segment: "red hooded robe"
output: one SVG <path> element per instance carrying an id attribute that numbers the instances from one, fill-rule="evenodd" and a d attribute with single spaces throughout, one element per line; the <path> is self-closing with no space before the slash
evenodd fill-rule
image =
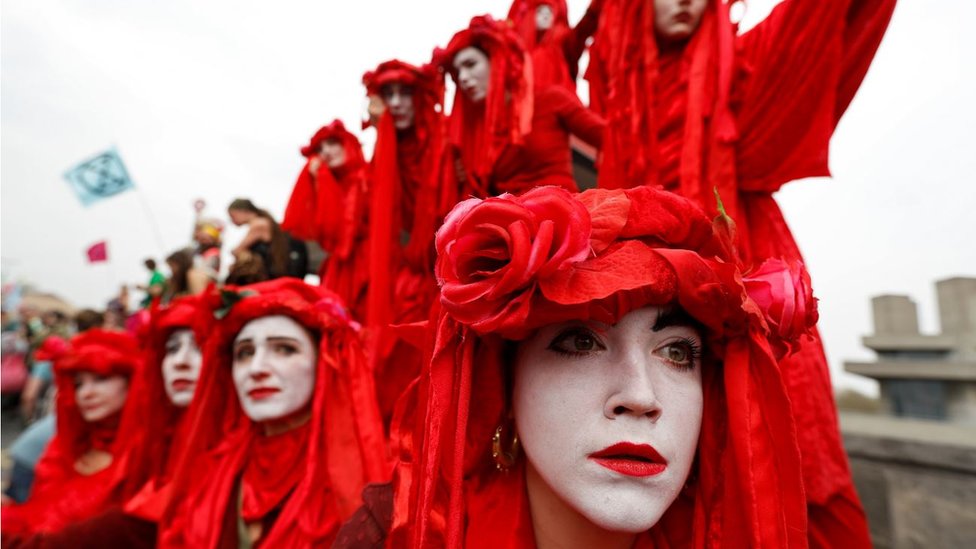
<path id="1" fill-rule="evenodd" d="M 142 360 L 136 340 L 126 333 L 93 329 L 72 338 L 70 349 L 55 362 L 55 379 L 57 386 L 57 431 L 35 468 L 35 476 L 30 498 L 23 504 L 3 507 L 3 537 L 59 530 L 71 524 L 91 517 L 122 501 L 122 486 L 127 468 L 125 454 L 126 440 L 119 436 L 119 425 L 129 419 L 139 398 L 139 385 L 130 382 L 126 403 L 121 411 L 96 422 L 88 422 L 83 419 L 75 399 L 75 375 L 80 372 L 91 372 L 102 376 L 121 375 L 131 380 L 141 370 Z M 91 449 L 106 451 L 113 457 L 110 465 L 92 474 L 80 474 L 75 467 L 76 461 Z"/>
<path id="2" fill-rule="evenodd" d="M 607 113 L 608 131 L 599 177 L 601 187 L 649 185 L 671 189 L 714 211 L 716 190 L 740 230 L 740 252 L 746 265 L 757 265 L 767 258 L 802 259 L 798 248 L 772 195 L 782 184 L 798 178 L 828 175 L 827 154 L 830 137 L 866 72 L 888 24 L 896 0 L 871 2 L 864 0 L 786 0 L 755 28 L 737 37 L 725 2 L 710 1 L 697 31 L 684 46 L 660 49 L 655 37 L 653 3 L 606 0 L 590 56 L 591 103 Z M 804 479 L 811 508 L 811 539 L 821 543 L 868 544 L 866 523 L 855 492 L 840 438 L 827 363 L 817 332 L 799 352 L 781 363 L 794 408 L 804 462 Z"/>
<path id="3" fill-rule="evenodd" d="M 204 356 L 204 367 L 188 417 L 191 433 L 176 466 L 170 504 L 160 524 L 160 547 L 216 548 L 226 544 L 236 547 L 242 523 L 263 525 L 259 547 L 327 547 L 341 522 L 354 511 L 365 483 L 385 480 L 389 475 L 384 437 L 376 403 L 372 377 L 361 348 L 356 326 L 336 294 L 294 279 L 284 278 L 237 288 L 228 287 L 204 297 L 217 320 L 208 336 Z M 233 339 L 248 321 L 270 315 L 286 315 L 311 331 L 318 342 L 316 376 L 309 421 L 280 434 L 267 435 L 245 415 L 238 401 L 231 376 Z"/>

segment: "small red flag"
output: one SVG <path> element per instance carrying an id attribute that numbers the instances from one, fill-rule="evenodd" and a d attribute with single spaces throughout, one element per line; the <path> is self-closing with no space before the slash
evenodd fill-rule
<path id="1" fill-rule="evenodd" d="M 108 260 L 107 247 L 107 241 L 103 240 L 92 245 L 87 249 L 87 255 L 89 263 L 103 262 Z"/>

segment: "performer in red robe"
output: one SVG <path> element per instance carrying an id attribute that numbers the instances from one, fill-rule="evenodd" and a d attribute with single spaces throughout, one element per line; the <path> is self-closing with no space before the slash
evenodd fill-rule
<path id="1" fill-rule="evenodd" d="M 184 412 L 192 399 L 200 372 L 202 359 L 197 342 L 206 337 L 206 316 L 200 307 L 198 297 L 180 297 L 165 306 L 151 308 L 151 319 L 143 342 L 146 366 L 134 377 L 131 409 L 119 430 L 120 454 L 124 456 L 125 471 L 121 475 L 121 505 L 116 505 L 88 519 L 72 523 L 57 531 L 38 533 L 11 543 L 10 547 L 18 549 L 129 547 L 156 547 L 157 524 L 168 498 L 169 483 L 179 443 L 186 440 L 188 430 Z"/>
<path id="2" fill-rule="evenodd" d="M 392 501 L 368 490 L 367 504 L 341 532 L 335 547 L 485 547 L 532 548 L 538 545 L 601 547 L 806 547 L 807 523 L 799 454 L 786 390 L 770 345 L 791 344 L 815 322 L 815 303 L 808 285 L 765 286 L 762 302 L 752 300 L 736 264 L 727 220 L 712 222 L 694 202 L 651 187 L 571 193 L 559 188 L 541 187 L 522 194 L 463 201 L 449 214 L 437 236 L 437 272 L 441 287 L 439 312 L 428 328 L 429 362 L 408 398 L 394 427 L 404 430 Z M 771 313 L 790 302 L 798 316 L 790 332 L 769 332 Z M 781 262 L 769 269 L 784 273 L 789 266 Z"/>
<path id="3" fill-rule="evenodd" d="M 568 12 L 565 0 L 514 0 L 508 14 L 508 18 L 514 25 L 524 45 L 529 52 L 532 60 L 534 85 L 539 89 L 554 85 L 561 86 L 575 93 L 579 61 L 586 47 L 586 42 L 596 31 L 602 0 L 592 0 L 586 12 L 575 27 L 570 27 L 568 20 Z"/>
<path id="4" fill-rule="evenodd" d="M 142 362 L 136 340 L 125 333 L 93 329 L 72 338 L 70 350 L 54 363 L 57 388 L 57 431 L 37 465 L 30 498 L 23 504 L 4 506 L 2 513 L 2 530 L 6 546 L 10 537 L 59 530 L 70 524 L 91 517 L 122 501 L 122 487 L 126 465 L 123 449 L 126 441 L 118 437 L 120 423 L 129 420 L 139 388 L 129 383 L 141 368 Z"/>
<path id="5" fill-rule="evenodd" d="M 370 174 L 371 188 L 369 254 L 370 276 L 365 323 L 368 329 L 370 358 L 373 364 L 380 408 L 387 427 L 397 398 L 419 372 L 420 358 L 414 347 L 401 341 L 391 324 L 404 324 L 426 320 L 436 292 L 431 255 L 434 231 L 444 213 L 437 210 L 445 199 L 439 175 L 444 157 L 443 81 L 431 66 L 417 67 L 397 60 L 382 63 L 362 77 L 370 102 L 370 123 L 376 127 L 377 134 Z"/>
<path id="6" fill-rule="evenodd" d="M 606 0 L 589 62 L 592 102 L 605 112 L 609 125 L 599 175 L 601 187 L 651 185 L 673 190 L 702 204 L 709 212 L 716 210 L 716 191 L 740 230 L 740 252 L 747 265 L 757 266 L 766 258 L 802 259 L 798 248 L 772 195 L 781 185 L 798 178 L 828 175 L 827 156 L 830 137 L 864 76 L 888 24 L 895 1 L 836 0 L 786 0 L 755 28 L 739 36 L 729 19 L 727 3 L 709 0 L 637 2 Z M 839 433 L 828 368 L 819 335 L 815 333 L 796 354 L 781 363 L 794 408 L 804 462 L 804 485 L 811 510 L 811 543 L 821 546 L 865 546 L 870 544 L 863 512 L 854 489 Z"/>
<path id="7" fill-rule="evenodd" d="M 449 142 L 460 164 L 458 198 L 495 195 L 505 192 L 518 193 L 540 185 L 556 185 L 572 191 L 578 190 L 572 175 L 569 135 L 574 134 L 591 146 L 600 147 L 605 123 L 601 118 L 584 107 L 574 93 L 561 86 L 533 87 L 531 64 L 518 37 L 508 25 L 497 22 L 489 16 L 473 17 L 468 28 L 455 34 L 446 48 L 434 51 L 434 63 L 452 76 L 458 88 L 449 120 Z"/>
<path id="8" fill-rule="evenodd" d="M 298 180 L 288 204 L 282 227 L 291 233 L 293 237 L 305 240 L 317 240 L 328 255 L 320 270 L 321 284 L 336 293 L 346 302 L 356 318 L 361 321 L 365 315 L 365 292 L 368 279 L 368 254 L 360 252 L 367 249 L 368 225 L 368 198 L 367 167 L 359 140 L 346 129 L 341 121 L 337 119 L 321 128 L 301 151 L 309 160 Z"/>
<path id="9" fill-rule="evenodd" d="M 219 547 L 328 547 L 340 523 L 354 511 L 365 483 L 389 478 L 388 459 L 371 376 L 355 325 L 341 301 L 330 291 L 294 279 L 284 278 L 237 288 L 228 287 L 205 296 L 216 321 L 209 333 L 199 387 L 189 418 L 191 432 L 177 464 L 172 485 L 171 502 L 160 524 L 160 547 L 214 548 Z"/>

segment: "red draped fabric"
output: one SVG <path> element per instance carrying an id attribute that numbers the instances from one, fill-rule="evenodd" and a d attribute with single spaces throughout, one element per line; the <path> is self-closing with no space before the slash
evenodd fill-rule
<path id="1" fill-rule="evenodd" d="M 532 60 L 534 84 L 540 89 L 555 85 L 575 93 L 579 61 L 585 49 L 587 40 L 596 30 L 602 0 L 594 0 L 575 27 L 569 25 L 567 8 L 565 0 L 515 0 L 509 10 L 508 18 L 515 27 Z M 544 4 L 550 6 L 553 11 L 553 27 L 546 31 L 537 31 L 535 15 L 537 7 Z"/>
<path id="2" fill-rule="evenodd" d="M 353 514 L 365 483 L 387 480 L 390 468 L 371 373 L 362 350 L 356 325 L 338 297 L 324 288 L 310 286 L 295 279 L 283 278 L 238 288 L 229 286 L 205 295 L 208 309 L 222 318 L 209 332 L 204 358 L 205 366 L 187 420 L 191 426 L 190 438 L 181 450 L 173 480 L 171 502 L 160 524 L 160 547 L 212 547 L 237 538 L 237 520 L 262 523 L 263 531 L 259 541 L 263 547 L 316 547 L 330 544 L 341 522 Z M 242 412 L 231 377 L 231 351 L 233 339 L 248 321 L 269 315 L 286 315 L 310 330 L 318 341 L 318 359 L 309 421 L 282 434 L 269 436 Z"/>
<path id="3" fill-rule="evenodd" d="M 394 512 L 387 547 L 534 547 L 534 535 L 521 468 L 500 474 L 491 459 L 491 433 L 505 418 L 506 362 L 511 358 L 503 338 L 519 340 L 539 327 L 572 319 L 614 322 L 630 311 L 650 303 L 676 303 L 704 325 L 718 361 L 703 367 L 704 417 L 699 443 L 697 474 L 655 527 L 638 537 L 637 547 L 806 547 L 807 525 L 800 461 L 788 398 L 757 305 L 744 296 L 737 268 L 724 253 L 728 236 L 689 201 L 646 187 L 624 191 L 586 191 L 576 198 L 555 188 L 539 188 L 520 197 L 503 197 L 460 204 L 438 235 L 438 273 L 442 280 L 441 307 L 427 334 L 428 359 L 421 377 L 400 406 L 395 423 L 399 461 L 395 476 Z M 517 215 L 526 225 L 543 220 L 556 225 L 535 270 L 516 252 L 530 253 L 520 245 L 507 246 L 487 236 L 518 225 L 506 216 Z M 581 257 L 560 263 L 556 259 L 576 247 L 571 241 L 581 234 Z M 586 205 L 586 215 L 563 216 L 575 200 Z M 491 258 L 497 270 L 486 272 L 479 258 Z"/>
<path id="4" fill-rule="evenodd" d="M 872 2 L 864 0 L 786 0 L 754 29 L 733 38 L 724 3 L 712 1 L 695 35 L 683 48 L 659 50 L 653 36 L 652 4 L 607 0 L 591 57 L 591 91 L 599 94 L 593 101 L 606 109 L 610 129 L 600 176 L 600 186 L 656 185 L 671 189 L 715 211 L 714 189 L 718 192 L 740 231 L 740 250 L 746 263 L 757 265 L 767 258 L 802 259 L 798 248 L 772 194 L 785 183 L 803 177 L 828 175 L 828 146 L 831 135 L 864 76 L 888 24 L 896 0 Z M 781 363 L 796 419 L 804 465 L 804 482 L 810 504 L 828 508 L 812 517 L 830 516 L 830 508 L 839 514 L 822 524 L 848 524 L 849 530 L 832 533 L 851 547 L 869 544 L 863 514 L 852 489 L 850 473 L 840 438 L 827 363 L 818 333 L 795 354 Z M 817 539 L 818 522 L 811 522 L 811 540 Z"/>
<path id="5" fill-rule="evenodd" d="M 4 538 L 41 532 L 53 532 L 95 515 L 121 503 L 124 474 L 126 470 L 125 441 L 118 436 L 120 423 L 133 413 L 133 403 L 139 400 L 139 386 L 131 383 L 126 403 L 121 411 L 96 422 L 85 422 L 76 404 L 74 376 L 79 372 L 93 372 L 99 375 L 121 375 L 130 379 L 140 371 L 142 364 L 136 340 L 125 333 L 92 329 L 71 339 L 69 350 L 54 363 L 57 388 L 57 431 L 35 468 L 35 476 L 30 498 L 22 504 L 5 506 L 2 512 L 2 529 Z M 82 474 L 76 468 L 76 463 L 88 450 L 102 450 L 113 457 L 108 466 L 92 474 Z"/>

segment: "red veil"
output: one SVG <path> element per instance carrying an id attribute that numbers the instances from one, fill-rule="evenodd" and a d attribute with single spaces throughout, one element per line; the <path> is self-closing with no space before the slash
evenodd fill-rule
<path id="1" fill-rule="evenodd" d="M 371 166 L 371 178 L 369 257 L 370 272 L 365 323 L 369 329 L 369 356 L 373 363 L 380 407 L 385 423 L 389 421 L 394 404 L 409 382 L 416 376 L 420 361 L 413 349 L 403 344 L 389 325 L 425 320 L 437 291 L 432 270 L 432 257 L 434 229 L 448 210 L 442 205 L 456 200 L 456 189 L 442 178 L 444 153 L 443 80 L 432 66 L 417 67 L 397 60 L 381 63 L 375 70 L 364 73 L 363 82 L 368 95 L 378 96 L 386 84 L 399 83 L 411 87 L 415 118 L 411 128 L 397 131 L 387 110 L 377 123 L 377 139 Z M 403 244 L 403 235 L 409 235 L 409 240 Z"/>
<path id="2" fill-rule="evenodd" d="M 404 436 L 395 481 L 394 523 L 388 546 L 433 547 L 534 547 L 534 541 L 521 468 L 499 475 L 491 461 L 491 435 L 505 417 L 503 341 L 523 339 L 539 326 L 575 319 L 592 319 L 612 324 L 629 311 L 650 304 L 677 304 L 704 326 L 710 357 L 703 365 L 704 417 L 699 443 L 697 478 L 651 531 L 640 537 L 639 547 L 804 547 L 806 543 L 806 511 L 799 455 L 786 389 L 769 345 L 770 334 L 765 312 L 748 296 L 736 264 L 726 217 L 712 224 L 696 204 L 672 194 L 646 187 L 625 190 L 591 190 L 575 195 L 554 187 L 538 187 L 519 197 L 508 195 L 460 203 L 437 234 L 437 273 L 441 286 L 441 309 L 427 336 L 433 351 L 411 398 L 402 407 L 416 406 L 415 417 L 399 416 L 397 433 Z M 797 300 L 795 292 L 780 289 L 775 300 Z M 790 338 L 807 329 L 816 314 L 810 314 Z M 812 304 L 812 295 L 802 294 L 802 305 Z"/>
<path id="3" fill-rule="evenodd" d="M 491 71 L 487 94 L 483 104 L 472 104 L 459 89 L 456 93 L 448 124 L 449 143 L 459 151 L 467 180 L 459 191 L 458 198 L 487 195 L 490 174 L 502 150 L 508 145 L 519 145 L 532 128 L 533 104 L 533 89 L 532 66 L 517 35 L 508 23 L 495 21 L 490 15 L 472 17 L 468 28 L 455 34 L 445 49 L 435 49 L 432 63 L 456 78 L 452 62 L 457 52 L 468 47 L 476 47 L 484 51 L 491 61 Z"/>
<path id="4" fill-rule="evenodd" d="M 188 438 L 187 424 L 183 421 L 186 409 L 173 405 L 166 392 L 161 367 L 165 352 L 166 341 L 175 330 L 192 329 L 196 340 L 202 350 L 208 327 L 208 317 L 198 296 L 178 297 L 164 307 L 154 306 L 150 311 L 150 320 L 143 339 L 145 367 L 133 381 L 133 385 L 139 387 L 133 405 L 134 413 L 129 415 L 120 427 L 120 432 L 126 444 L 128 457 L 123 495 L 127 501 L 125 507 L 127 513 L 152 521 L 158 521 L 168 498 L 168 487 L 179 445 Z"/>
<path id="5" fill-rule="evenodd" d="M 68 525 L 93 516 L 121 502 L 121 487 L 127 466 L 124 451 L 128 440 L 118 435 L 120 422 L 124 423 L 133 415 L 134 405 L 140 398 L 138 384 L 130 382 L 126 403 L 121 411 L 97 422 L 88 422 L 83 419 L 75 400 L 74 375 L 79 372 L 93 372 L 99 375 L 121 375 L 131 380 L 140 370 L 142 361 L 136 340 L 126 333 L 92 329 L 76 336 L 70 341 L 70 347 L 55 363 L 57 431 L 35 468 L 35 479 L 30 498 L 23 505 L 3 507 L 3 535 L 58 531 Z M 82 475 L 75 470 L 75 462 L 90 449 L 104 450 L 114 457 L 109 467 L 90 475 Z"/>
<path id="6" fill-rule="evenodd" d="M 383 480 L 389 476 L 383 432 L 376 406 L 372 379 L 353 323 L 340 300 L 331 292 L 288 277 L 237 288 L 229 287 L 206 295 L 207 306 L 218 319 L 213 326 L 206 341 L 203 369 L 193 403 L 188 411 L 191 433 L 176 468 L 171 503 L 160 525 L 161 547 L 217 547 L 223 536 L 236 532 L 236 502 L 230 499 L 238 490 L 242 473 L 255 472 L 252 492 L 244 488 L 242 514 L 254 507 L 266 511 L 278 501 L 280 510 L 270 530 L 264 532 L 260 542 L 267 547 L 313 547 L 329 543 L 341 522 L 355 510 L 365 483 Z M 318 359 L 310 422 L 280 435 L 264 436 L 241 409 L 231 376 L 231 347 L 238 332 L 250 320 L 269 315 L 287 315 L 312 332 L 318 339 Z M 280 477 L 295 484 L 278 484 Z"/>
<path id="7" fill-rule="evenodd" d="M 866 73 L 887 26 L 895 1 L 832 0 L 788 0 L 779 4 L 765 20 L 739 36 L 729 19 L 729 1 L 710 0 L 698 30 L 684 46 L 660 50 L 655 37 L 653 3 L 606 0 L 592 49 L 589 74 L 593 101 L 606 111 L 609 126 L 598 183 L 603 187 L 658 185 L 692 199 L 710 211 L 716 189 L 740 231 L 740 251 L 746 264 L 755 265 L 770 257 L 799 262 L 802 256 L 772 194 L 786 182 L 805 177 L 828 175 L 828 147 L 832 133 Z M 822 534 L 825 539 L 843 539 L 846 544 L 867 545 L 867 527 L 854 490 L 840 437 L 827 362 L 817 333 L 781 365 L 794 407 L 809 502 L 828 511 L 824 522 L 811 513 L 812 540 L 821 527 L 834 533 Z"/>

